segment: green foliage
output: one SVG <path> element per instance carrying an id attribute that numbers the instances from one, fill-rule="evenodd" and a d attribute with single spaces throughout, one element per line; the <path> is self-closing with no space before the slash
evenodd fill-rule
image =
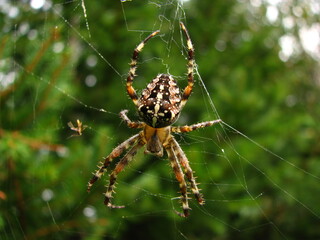
<path id="1" fill-rule="evenodd" d="M 320 218 L 319 197 L 320 160 L 319 155 L 319 63 L 302 50 L 284 61 L 279 59 L 279 39 L 286 34 L 298 37 L 298 23 L 289 31 L 280 21 L 291 14 L 297 22 L 314 23 L 314 16 L 302 2 L 281 12 L 276 22 L 272 23 L 265 17 L 268 6 L 267 1 L 256 7 L 245 1 L 188 1 L 184 3 L 155 1 L 150 2 L 133 0 L 122 3 L 118 1 L 69 1 L 64 3 L 53 1 L 51 6 L 36 10 L 24 2 L 6 3 L 4 9 L 18 9 L 18 15 L 12 16 L 13 12 L 1 10 L 0 17 L 0 150 L 0 239 L 316 239 L 320 238 L 319 222 Z M 124 209 L 107 209 L 103 204 L 103 194 L 108 173 L 95 184 L 90 193 L 86 193 L 86 185 L 97 165 L 115 146 L 138 131 L 126 128 L 117 115 L 120 110 L 129 109 L 129 118 L 138 119 L 134 107 L 125 90 L 125 79 L 133 49 L 148 33 L 159 28 L 162 36 L 151 40 L 141 54 L 135 87 L 140 90 L 159 72 L 172 73 L 182 88 L 186 83 L 185 40 L 179 29 L 179 21 L 185 22 L 195 46 L 197 69 L 195 90 L 176 124 L 189 124 L 218 118 L 217 112 L 226 124 L 186 134 L 176 135 L 191 164 L 207 202 L 202 208 L 190 199 L 191 215 L 188 219 L 180 219 L 173 210 L 180 210 L 178 187 L 165 155 L 162 159 L 138 153 L 134 160 L 119 176 L 114 202 L 126 205 Z M 67 126 L 70 121 L 75 125 L 78 118 L 87 126 L 81 137 Z M 87 19 L 81 6 L 83 2 L 86 7 Z M 303 15 L 292 14 L 299 8 Z"/>

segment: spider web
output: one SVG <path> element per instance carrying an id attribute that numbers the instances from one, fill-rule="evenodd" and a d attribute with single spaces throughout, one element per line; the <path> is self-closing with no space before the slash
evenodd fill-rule
<path id="1" fill-rule="evenodd" d="M 7 183 L 1 185 L 0 198 L 3 203 L 0 226 L 2 239 L 33 239 L 48 238 L 52 233 L 53 239 L 81 238 L 96 239 L 123 239 L 161 236 L 171 239 L 205 239 L 226 238 L 249 239 L 266 237 L 272 239 L 294 239 L 305 234 L 311 238 L 320 237 L 319 230 L 310 228 L 319 224 L 320 214 L 318 204 L 319 167 L 317 150 L 308 147 L 308 141 L 314 140 L 313 117 L 317 110 L 302 111 L 306 125 L 293 130 L 302 134 L 296 138 L 305 138 L 300 152 L 307 155 L 295 156 L 288 145 L 296 142 L 283 135 L 281 126 L 271 131 L 269 126 L 282 125 L 285 117 L 272 115 L 274 110 L 260 108 L 255 114 L 242 106 L 255 106 L 250 97 L 258 95 L 273 97 L 270 86 L 279 84 L 275 81 L 269 81 L 266 87 L 260 87 L 260 82 L 235 82 L 239 75 L 245 74 L 242 68 L 227 75 L 228 67 L 220 64 L 216 76 L 214 64 L 228 59 L 223 56 L 230 44 L 226 39 L 233 39 L 231 45 L 252 44 L 254 36 L 247 30 L 234 37 L 237 19 L 228 19 L 234 27 L 226 31 L 198 22 L 202 10 L 212 18 L 221 19 L 223 4 L 203 3 L 213 11 L 192 7 L 193 1 L 117 1 L 107 3 L 106 13 L 98 11 L 99 5 L 85 0 L 61 2 L 35 0 L 30 2 L 4 2 L 1 11 L 6 17 L 1 38 L 1 100 L 1 152 L 3 157 L 1 178 Z M 118 144 L 134 134 L 135 130 L 128 129 L 119 119 L 118 112 L 123 109 L 129 109 L 129 115 L 132 120 L 138 119 L 132 103 L 128 98 L 124 88 L 128 65 L 134 47 L 150 32 L 161 29 L 160 37 L 150 40 L 141 54 L 137 77 L 134 83 L 136 89 L 143 89 L 153 76 L 161 72 L 173 74 L 181 87 L 185 85 L 186 62 L 185 39 L 179 27 L 179 21 L 185 22 L 195 46 L 196 53 L 195 88 L 176 125 L 181 125 L 222 118 L 222 124 L 187 134 L 174 135 L 185 152 L 196 175 L 206 201 L 205 206 L 198 206 L 190 193 L 191 216 L 186 220 L 175 215 L 175 210 L 180 211 L 178 184 L 165 156 L 160 159 L 145 155 L 140 151 L 133 161 L 119 176 L 114 202 L 126 205 L 125 209 L 106 209 L 103 203 L 104 184 L 109 177 L 106 173 L 89 194 L 85 192 L 86 184 L 99 161 Z M 264 24 L 277 28 L 274 12 L 282 8 L 276 0 L 265 4 L 258 0 L 249 2 L 238 1 L 230 11 L 241 15 L 241 11 L 262 16 L 265 8 L 268 24 L 261 20 L 254 29 Z M 284 49 L 278 50 L 281 61 L 297 60 L 304 48 L 301 44 L 299 48 L 288 52 Z M 67 125 L 70 120 L 75 127 L 78 118 L 86 127 L 80 136 Z M 297 106 L 301 96 L 291 94 L 284 100 L 288 106 Z M 310 70 L 305 66 L 318 59 L 316 52 L 310 52 L 311 60 L 301 67 L 301 72 Z M 271 37 L 265 36 L 265 44 L 271 50 L 276 44 Z M 310 89 L 317 85 L 302 85 L 310 98 L 315 94 Z M 205 41 L 209 42 L 215 37 L 215 49 L 208 49 Z M 294 15 L 297 19 L 303 6 L 295 6 Z M 315 2 L 309 1 L 310 9 L 320 9 Z M 244 88 L 246 93 L 234 91 L 237 87 Z M 222 31 L 220 36 L 214 35 L 213 29 Z M 125 42 L 126 46 L 117 45 L 117 39 Z M 222 59 L 211 59 L 209 54 L 214 54 Z M 319 16 L 319 11 L 313 10 L 313 16 Z M 248 105 L 238 105 L 243 99 Z M 232 97 L 229 92 L 240 95 Z M 96 29 L 104 25 L 107 29 Z M 269 127 L 262 132 L 261 127 Z M 248 22 L 253 21 L 246 15 Z M 28 208 L 34 212 L 30 215 Z M 94 22 L 101 21 L 103 25 Z"/>

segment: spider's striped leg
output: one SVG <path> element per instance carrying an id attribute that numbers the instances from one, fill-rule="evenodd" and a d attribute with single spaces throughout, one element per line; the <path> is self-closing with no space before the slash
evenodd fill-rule
<path id="1" fill-rule="evenodd" d="M 188 56 L 188 61 L 187 65 L 188 67 L 187 76 L 188 80 L 188 84 L 185 88 L 183 93 L 181 102 L 180 107 L 181 108 L 185 105 L 188 99 L 191 94 L 193 87 L 194 83 L 194 79 L 193 74 L 195 62 L 194 64 L 194 48 L 191 39 L 187 30 L 185 26 L 181 21 L 180 24 L 180 25 L 185 34 L 187 42 Z"/>
<path id="2" fill-rule="evenodd" d="M 167 152 L 169 159 L 177 180 L 178 180 L 181 193 L 181 199 L 182 203 L 183 213 L 177 212 L 178 215 L 182 217 L 188 217 L 189 215 L 189 211 L 190 209 L 188 203 L 187 189 L 187 185 L 185 181 L 183 172 L 182 171 L 176 155 L 173 149 L 172 142 L 170 142 L 165 148 Z"/>
<path id="3" fill-rule="evenodd" d="M 138 97 L 135 90 L 132 85 L 135 74 L 137 67 L 137 62 L 139 54 L 142 50 L 147 41 L 151 38 L 158 34 L 161 31 L 156 31 L 152 33 L 139 44 L 134 50 L 130 65 L 130 69 L 127 77 L 127 81 L 126 86 L 128 94 L 136 106 L 138 103 Z"/>
<path id="4" fill-rule="evenodd" d="M 171 127 L 171 131 L 175 133 L 188 132 L 190 132 L 200 128 L 208 127 L 218 123 L 222 122 L 221 118 L 216 120 L 203 122 L 191 125 L 179 126 L 175 126 Z"/>
<path id="5" fill-rule="evenodd" d="M 124 110 L 120 112 L 120 116 L 126 123 L 129 128 L 142 128 L 146 125 L 144 123 L 140 122 L 134 122 L 129 119 L 127 115 L 128 110 Z"/>
<path id="6" fill-rule="evenodd" d="M 117 146 L 105 159 L 104 162 L 94 174 L 90 181 L 88 183 L 87 191 L 89 192 L 93 184 L 99 179 L 100 179 L 103 174 L 106 170 L 107 167 L 109 166 L 113 159 L 119 157 L 122 153 L 136 142 L 139 137 L 139 134 L 136 134 L 122 143 Z"/>
<path id="7" fill-rule="evenodd" d="M 177 141 L 174 138 L 172 139 L 173 143 L 173 150 L 183 168 L 184 168 L 186 176 L 189 182 L 190 182 L 191 188 L 192 191 L 199 204 L 202 205 L 204 204 L 204 200 L 202 195 L 200 192 L 200 191 L 197 186 L 198 185 L 195 180 L 195 178 L 193 175 L 193 171 L 190 166 L 187 158 Z"/>
<path id="8" fill-rule="evenodd" d="M 140 148 L 146 144 L 140 139 L 126 154 L 118 163 L 115 168 L 110 175 L 109 186 L 108 184 L 107 190 L 105 194 L 105 197 L 104 204 L 111 208 L 122 208 L 125 206 L 118 206 L 114 205 L 111 203 L 112 195 L 114 191 L 115 184 L 116 182 L 117 176 L 132 159 Z"/>

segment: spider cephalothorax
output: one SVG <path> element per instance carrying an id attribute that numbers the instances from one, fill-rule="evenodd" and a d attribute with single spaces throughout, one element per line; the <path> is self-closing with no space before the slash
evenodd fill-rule
<path id="1" fill-rule="evenodd" d="M 132 122 L 127 116 L 128 109 L 120 112 L 120 116 L 130 128 L 141 128 L 142 130 L 119 145 L 106 157 L 104 161 L 88 183 L 88 192 L 92 186 L 104 173 L 112 160 L 120 156 L 125 150 L 129 149 L 127 153 L 122 157 L 110 175 L 110 180 L 105 195 L 105 199 L 104 203 L 111 208 L 121 208 L 124 206 L 116 206 L 111 203 L 112 196 L 117 176 L 132 159 L 139 149 L 146 145 L 145 153 L 162 157 L 164 150 L 166 151 L 180 188 L 183 213 L 176 212 L 181 216 L 186 218 L 189 214 L 188 194 L 185 176 L 189 183 L 191 190 L 200 205 L 204 204 L 203 197 L 199 190 L 187 158 L 180 146 L 171 133 L 189 132 L 194 130 L 212 125 L 222 121 L 219 119 L 186 126 L 171 126 L 177 119 L 181 110 L 187 101 L 192 91 L 194 81 L 193 77 L 194 65 L 194 51 L 192 43 L 187 30 L 183 23 L 179 23 L 187 39 L 188 58 L 187 71 L 188 84 L 182 93 L 181 93 L 177 84 L 171 75 L 165 74 L 160 74 L 149 83 L 139 99 L 132 85 L 136 70 L 138 57 L 147 41 L 159 33 L 159 31 L 155 31 L 140 43 L 134 50 L 127 79 L 126 87 L 128 94 L 136 106 L 142 122 Z M 183 173 L 182 167 L 185 173 Z"/>

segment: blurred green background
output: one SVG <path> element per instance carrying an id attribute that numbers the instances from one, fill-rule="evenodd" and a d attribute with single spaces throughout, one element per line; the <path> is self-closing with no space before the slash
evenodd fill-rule
<path id="1" fill-rule="evenodd" d="M 318 1 L 237 0 L 167 1 L 40 1 L 4 1 L 0 5 L 0 216 L 0 239 L 267 239 L 320 239 L 320 170 L 319 117 L 320 5 Z M 127 128 L 117 115 L 123 109 L 129 109 L 130 119 L 137 120 L 137 113 L 125 90 L 125 80 L 134 47 L 152 31 L 160 29 L 161 35 L 151 40 L 142 52 L 134 85 L 140 91 L 159 73 L 173 74 L 182 88 L 186 85 L 186 62 L 185 39 L 179 27 L 179 21 L 184 21 L 195 46 L 197 70 L 195 88 L 176 125 L 190 124 L 222 117 L 224 124 L 186 134 L 174 135 L 188 157 L 206 200 L 206 205 L 200 208 L 190 194 L 191 216 L 182 220 L 173 210 L 180 210 L 178 186 L 165 155 L 162 159 L 140 153 L 119 177 L 114 202 L 127 207 L 123 209 L 107 209 L 102 203 L 108 174 L 95 184 L 90 193 L 86 193 L 86 185 L 97 165 L 115 146 L 138 131 Z M 81 137 L 68 128 L 68 122 L 75 124 L 78 118 L 87 126 Z"/>

